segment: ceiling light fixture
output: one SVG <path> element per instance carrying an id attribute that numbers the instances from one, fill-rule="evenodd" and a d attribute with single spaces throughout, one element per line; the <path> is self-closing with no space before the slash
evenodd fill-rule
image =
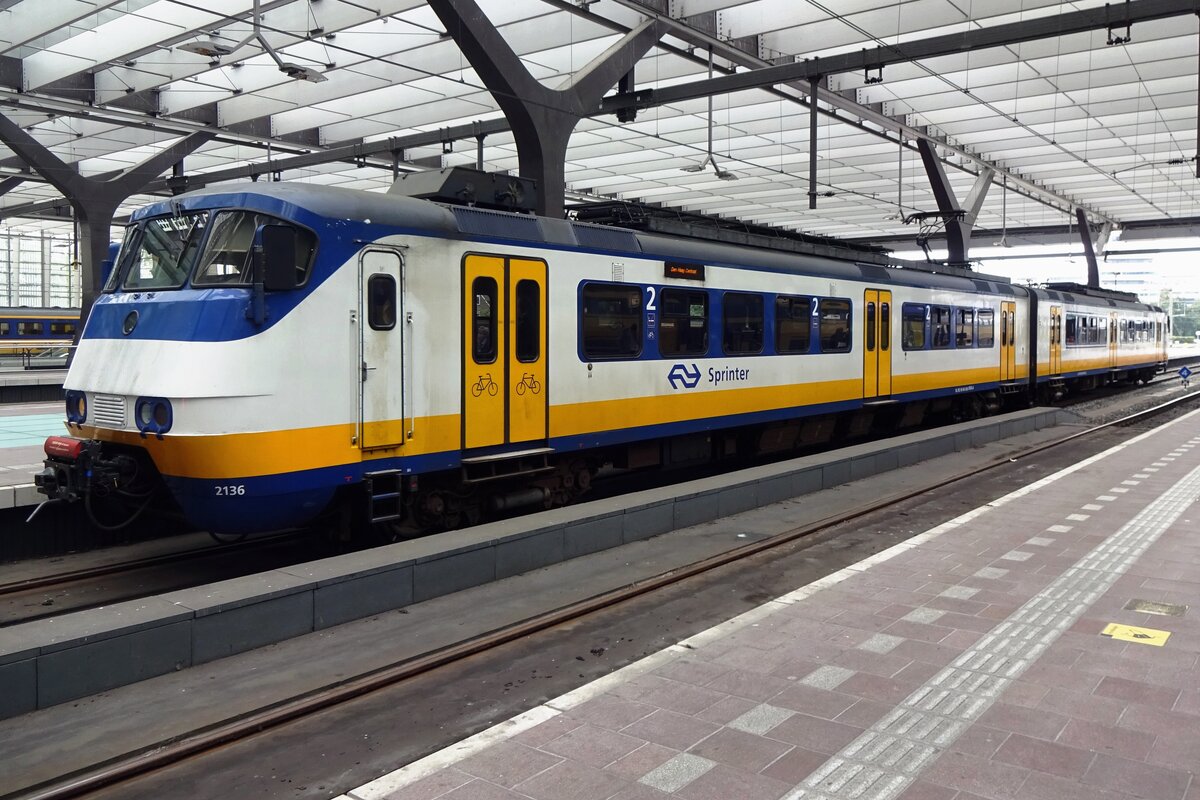
<path id="1" fill-rule="evenodd" d="M 276 64 L 279 70 L 290 78 L 312 82 L 322 82 L 328 80 L 324 74 L 312 68 L 289 62 L 285 62 L 262 34 L 260 0 L 253 0 L 253 29 L 250 35 L 236 44 L 228 45 L 213 38 L 203 39 L 178 45 L 178 49 L 218 60 L 223 56 L 230 54 L 250 43 L 256 41 Z"/>

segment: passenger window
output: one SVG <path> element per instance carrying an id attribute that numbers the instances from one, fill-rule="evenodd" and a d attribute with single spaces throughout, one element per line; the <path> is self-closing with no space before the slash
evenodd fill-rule
<path id="1" fill-rule="evenodd" d="M 637 286 L 605 284 L 587 284 L 582 288 L 581 297 L 582 302 L 581 335 L 583 356 L 590 360 L 635 358 L 642 353 L 642 289 Z"/>
<path id="2" fill-rule="evenodd" d="M 910 304 L 903 304 L 902 309 L 902 349 L 907 350 L 924 350 L 926 345 L 926 336 L 925 323 L 927 311 L 927 306 Z"/>
<path id="3" fill-rule="evenodd" d="M 515 307 L 516 318 L 515 331 L 516 340 L 515 355 L 519 362 L 528 363 L 537 361 L 540 355 L 540 285 L 534 280 L 519 280 L 516 286 Z"/>
<path id="4" fill-rule="evenodd" d="M 473 309 L 472 314 L 472 350 L 473 360 L 478 364 L 492 363 L 496 360 L 497 348 L 497 281 L 489 277 L 477 277 L 472 284 Z"/>
<path id="5" fill-rule="evenodd" d="M 845 352 L 851 350 L 851 305 L 848 300 L 836 299 L 822 299 L 819 303 L 820 333 L 821 352 Z"/>
<path id="6" fill-rule="evenodd" d="M 728 293 L 723 297 L 724 309 L 724 350 L 726 354 L 757 354 L 762 352 L 764 337 L 764 304 L 762 295 L 750 294 Z"/>
<path id="7" fill-rule="evenodd" d="M 32 336 L 43 335 L 43 322 L 20 322 L 18 325 L 18 331 L 19 335 Z"/>
<path id="8" fill-rule="evenodd" d="M 10 323 L 6 321 L 4 322 L 0 322 L 0 336 L 5 336 L 9 335 L 10 331 Z"/>
<path id="9" fill-rule="evenodd" d="M 775 312 L 775 348 L 777 353 L 782 354 L 808 353 L 810 351 L 812 302 L 809 297 L 781 296 L 776 297 Z"/>
<path id="10" fill-rule="evenodd" d="M 708 295 L 702 291 L 664 288 L 661 293 L 661 320 L 659 334 L 659 349 L 661 355 L 702 355 L 708 351 Z"/>
<path id="11" fill-rule="evenodd" d="M 978 329 L 977 346 L 981 348 L 990 348 L 994 346 L 994 312 L 990 309 L 981 309 L 976 312 Z"/>
<path id="12" fill-rule="evenodd" d="M 943 306 L 930 306 L 930 314 L 932 337 L 932 349 L 945 349 L 951 347 L 951 336 L 950 332 L 951 324 L 950 308 Z"/>
<path id="13" fill-rule="evenodd" d="M 368 280 L 368 321 L 371 328 L 375 330 L 390 330 L 394 328 L 396 323 L 397 292 L 396 281 L 391 275 L 381 274 L 373 274 Z"/>
<path id="14" fill-rule="evenodd" d="M 885 351 L 890 349 L 890 303 L 881 303 L 880 322 L 880 349 Z"/>
<path id="15" fill-rule="evenodd" d="M 956 347 L 967 348 L 973 347 L 974 339 L 974 313 L 973 309 L 956 309 Z"/>

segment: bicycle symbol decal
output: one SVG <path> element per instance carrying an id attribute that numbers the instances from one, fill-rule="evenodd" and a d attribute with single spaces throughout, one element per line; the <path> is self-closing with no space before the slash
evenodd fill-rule
<path id="1" fill-rule="evenodd" d="M 471 388 L 472 395 L 475 397 L 480 397 L 482 393 L 486 390 L 490 396 L 496 396 L 499 389 L 498 385 L 493 381 L 489 373 L 484 373 Z"/>
<path id="2" fill-rule="evenodd" d="M 534 394 L 539 394 L 542 387 L 541 383 L 536 380 L 533 374 L 523 374 L 522 380 L 515 386 L 517 395 L 523 395 L 527 390 Z"/>

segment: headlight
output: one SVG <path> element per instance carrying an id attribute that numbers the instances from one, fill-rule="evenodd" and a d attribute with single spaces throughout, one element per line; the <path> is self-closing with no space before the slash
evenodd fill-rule
<path id="1" fill-rule="evenodd" d="M 87 412 L 87 404 L 86 393 L 78 390 L 68 390 L 65 395 L 66 417 L 68 422 L 77 423 L 81 423 L 86 420 Z"/>
<path id="2" fill-rule="evenodd" d="M 171 428 L 173 421 L 173 414 L 170 402 L 166 398 L 140 397 L 135 404 L 135 422 L 139 431 L 143 433 L 155 434 L 160 436 Z"/>

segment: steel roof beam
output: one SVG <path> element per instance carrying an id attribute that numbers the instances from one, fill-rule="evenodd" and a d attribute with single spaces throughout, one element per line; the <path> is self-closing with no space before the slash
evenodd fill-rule
<path id="1" fill-rule="evenodd" d="M 537 214 L 560 218 L 564 211 L 566 153 L 572 131 L 599 103 L 604 94 L 621 80 L 661 36 L 664 26 L 652 20 L 637 27 L 575 75 L 560 89 L 549 89 L 533 77 L 509 44 L 473 0 L 428 0 L 429 4 L 489 90 L 509 121 L 517 147 L 521 176 L 537 180 L 539 189 Z"/>
<path id="2" fill-rule="evenodd" d="M 80 249 L 83 265 L 81 270 L 82 318 L 86 319 L 90 307 L 100 287 L 101 265 L 107 254 L 113 218 L 120 203 L 141 189 L 151 180 L 212 139 L 212 134 L 205 132 L 192 134 L 108 180 L 84 177 L 7 117 L 0 113 L 0 140 L 69 200 L 79 226 Z"/>

